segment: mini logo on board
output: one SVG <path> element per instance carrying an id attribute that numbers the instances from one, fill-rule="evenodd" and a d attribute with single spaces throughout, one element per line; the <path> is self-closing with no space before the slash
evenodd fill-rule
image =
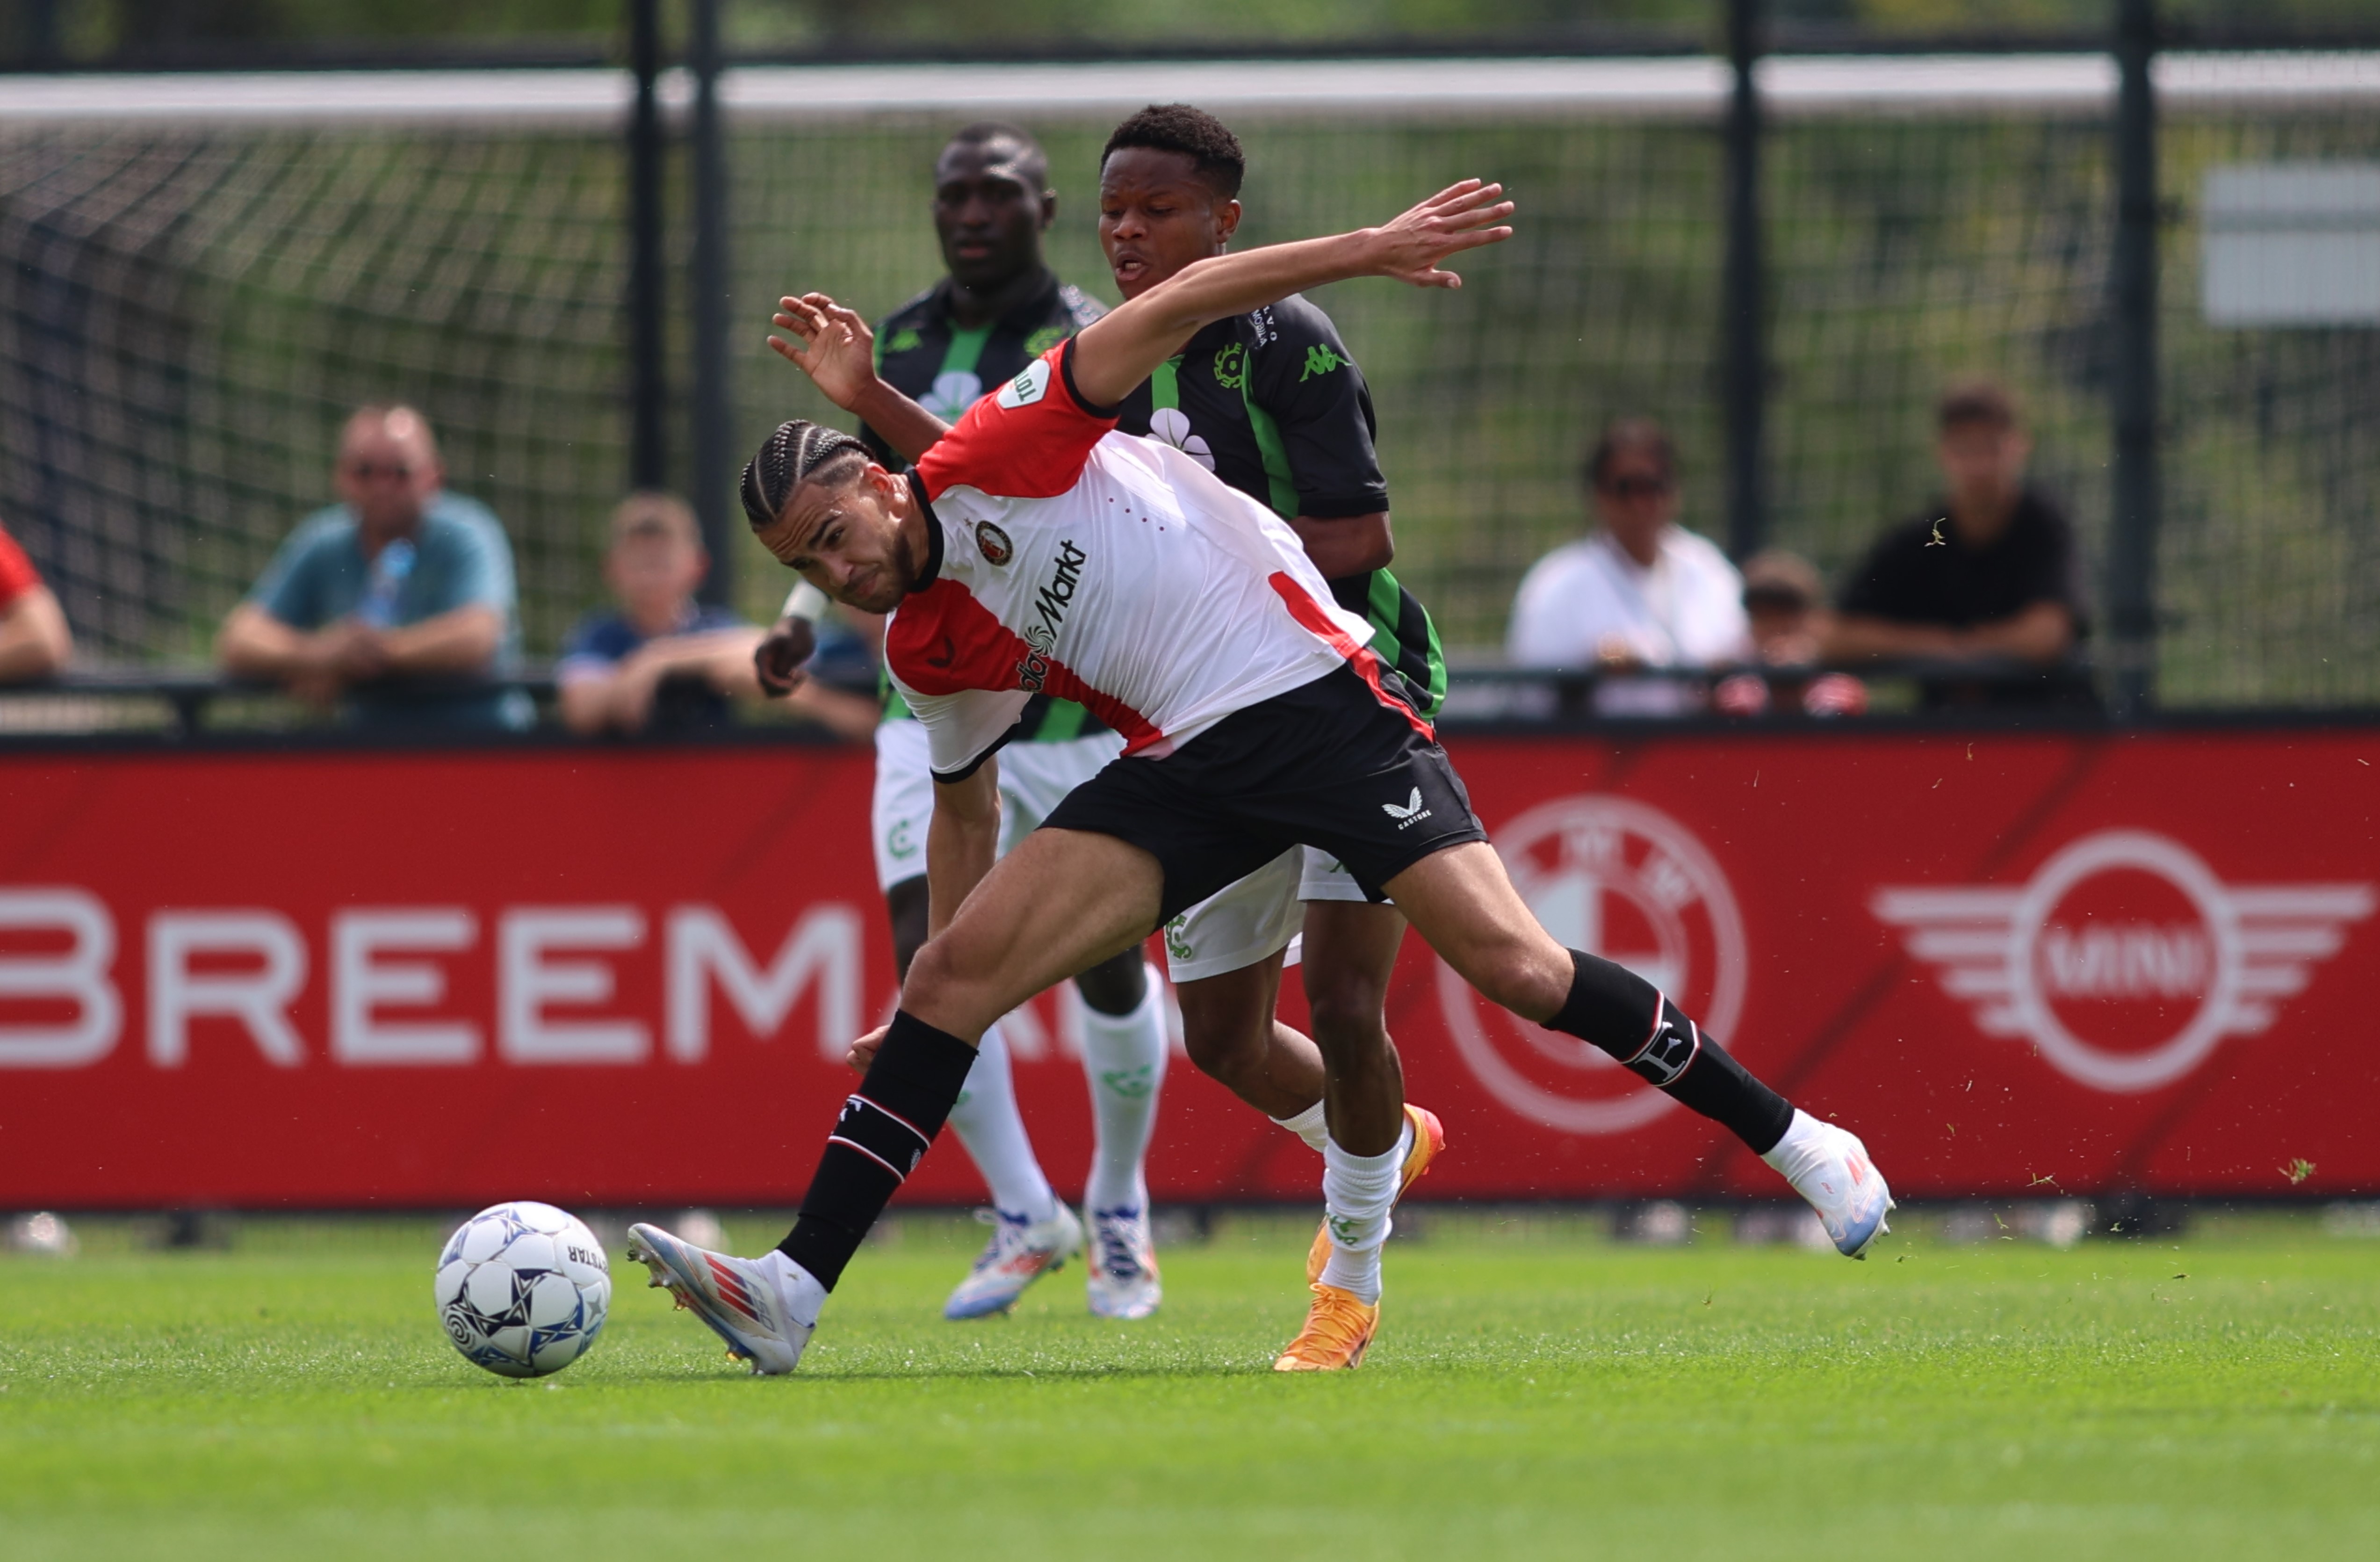
<path id="1" fill-rule="evenodd" d="M 996 567 L 1008 565 L 1014 555 L 1013 543 L 1005 532 L 994 524 L 987 521 L 978 523 L 975 533 L 978 548 L 987 562 Z"/>
<path id="2" fill-rule="evenodd" d="M 997 398 L 998 405 L 1003 409 L 1015 409 L 1038 402 L 1046 395 L 1051 372 L 1049 360 L 1037 360 L 1003 386 Z"/>
<path id="3" fill-rule="evenodd" d="M 2050 1065 L 2082 1085 L 2111 1093 L 2134 1093 L 2168 1085 L 2194 1070 L 2225 1037 L 2261 1035 L 2276 1024 L 2280 1002 L 2306 987 L 2313 967 L 2343 949 L 2347 927 L 2380 909 L 2372 884 L 2226 884 L 2185 845 L 2159 834 L 2112 828 L 2079 837 L 2054 854 L 2023 885 L 1884 888 L 1870 902 L 1878 920 L 1900 930 L 1910 955 L 1935 969 L 1944 990 L 1969 1007 L 1978 1029 L 1987 1035 L 2029 1040 Z"/>

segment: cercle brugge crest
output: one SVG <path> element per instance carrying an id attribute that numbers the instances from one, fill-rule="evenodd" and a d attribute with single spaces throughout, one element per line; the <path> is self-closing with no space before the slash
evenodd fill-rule
<path id="1" fill-rule="evenodd" d="M 977 523 L 975 534 L 978 548 L 987 562 L 996 567 L 1007 564 L 1014 557 L 1014 548 L 1010 537 L 1000 528 L 988 520 Z"/>

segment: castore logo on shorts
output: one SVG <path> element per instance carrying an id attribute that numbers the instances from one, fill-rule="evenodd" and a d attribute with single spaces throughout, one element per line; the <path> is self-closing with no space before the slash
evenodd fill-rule
<path id="1" fill-rule="evenodd" d="M 1050 670 L 1050 659 L 1068 607 L 1076 591 L 1087 554 L 1070 540 L 1061 540 L 1053 578 L 1040 589 L 1034 602 L 1035 616 L 1023 632 L 1029 651 L 1017 668 L 1020 688 L 1032 693 L 1043 690 Z"/>
<path id="2" fill-rule="evenodd" d="M 2167 1085 L 2194 1069 L 2224 1038 L 2261 1035 L 2276 1023 L 2278 1002 L 2304 990 L 2315 964 L 2340 952 L 2347 925 L 2372 915 L 2376 899 L 2371 884 L 2227 885 L 2190 848 L 2163 835 L 2115 828 L 2084 836 L 2054 853 L 2023 885 L 1882 888 L 1869 903 L 1879 920 L 1900 930 L 1910 955 L 1934 967 L 1945 992 L 1966 1004 L 1985 1035 L 2028 1039 L 2052 1066 L 2083 1085 L 2112 1093 L 2139 1092 Z"/>

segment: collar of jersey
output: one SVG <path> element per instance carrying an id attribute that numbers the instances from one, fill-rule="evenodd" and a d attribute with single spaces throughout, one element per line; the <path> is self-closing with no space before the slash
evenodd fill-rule
<path id="1" fill-rule="evenodd" d="M 1004 327 L 1028 335 L 1050 316 L 1062 283 L 1053 270 L 1044 263 L 1044 285 L 1033 296 L 993 322 L 994 328 Z M 957 327 L 952 301 L 955 287 L 953 280 L 947 274 L 931 289 L 931 307 L 953 332 Z"/>
<path id="2" fill-rule="evenodd" d="M 941 526 L 928 496 L 922 479 L 914 466 L 908 466 L 904 471 L 913 495 L 923 514 L 928 525 L 929 551 L 925 566 L 907 592 L 912 594 L 925 591 L 936 581 L 944 559 L 945 546 Z"/>

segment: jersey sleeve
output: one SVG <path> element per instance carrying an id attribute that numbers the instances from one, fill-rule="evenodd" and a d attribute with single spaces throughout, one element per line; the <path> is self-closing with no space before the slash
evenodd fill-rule
<path id="1" fill-rule="evenodd" d="M 0 612 L 5 612 L 42 582 L 26 555 L 5 530 L 0 530 Z"/>
<path id="2" fill-rule="evenodd" d="M 1376 456 L 1376 419 L 1366 382 L 1328 316 L 1300 298 L 1274 306 L 1270 312 L 1278 336 L 1257 350 L 1252 386 L 1254 405 L 1269 415 L 1278 433 L 1301 515 L 1319 519 L 1366 516 L 1389 510 L 1388 487 Z"/>
<path id="3" fill-rule="evenodd" d="M 968 486 L 1002 498 L 1049 498 L 1066 493 L 1077 483 L 1098 441 L 1115 427 L 1117 409 L 1091 407 L 1075 391 L 1071 366 L 1075 341 L 1071 337 L 1029 362 L 1020 373 L 976 402 L 917 465 L 929 499 L 955 487 Z"/>
<path id="4" fill-rule="evenodd" d="M 285 626 L 302 630 L 319 629 L 329 617 L 323 607 L 320 580 L 336 521 L 326 514 L 309 519 L 285 539 L 245 600 Z"/>
<path id="5" fill-rule="evenodd" d="M 942 695 L 925 695 L 904 687 L 899 690 L 928 737 L 929 767 L 936 780 L 947 784 L 965 780 L 1014 735 L 1031 695 L 1023 689 L 986 690 L 964 689 Z"/>
<path id="6" fill-rule="evenodd" d="M 1846 581 L 1838 601 L 1838 609 L 1845 614 L 1900 621 L 1921 620 L 1927 615 L 1919 601 L 1920 586 L 1914 567 L 1926 540 L 1910 524 L 1891 526 L 1876 542 Z"/>

